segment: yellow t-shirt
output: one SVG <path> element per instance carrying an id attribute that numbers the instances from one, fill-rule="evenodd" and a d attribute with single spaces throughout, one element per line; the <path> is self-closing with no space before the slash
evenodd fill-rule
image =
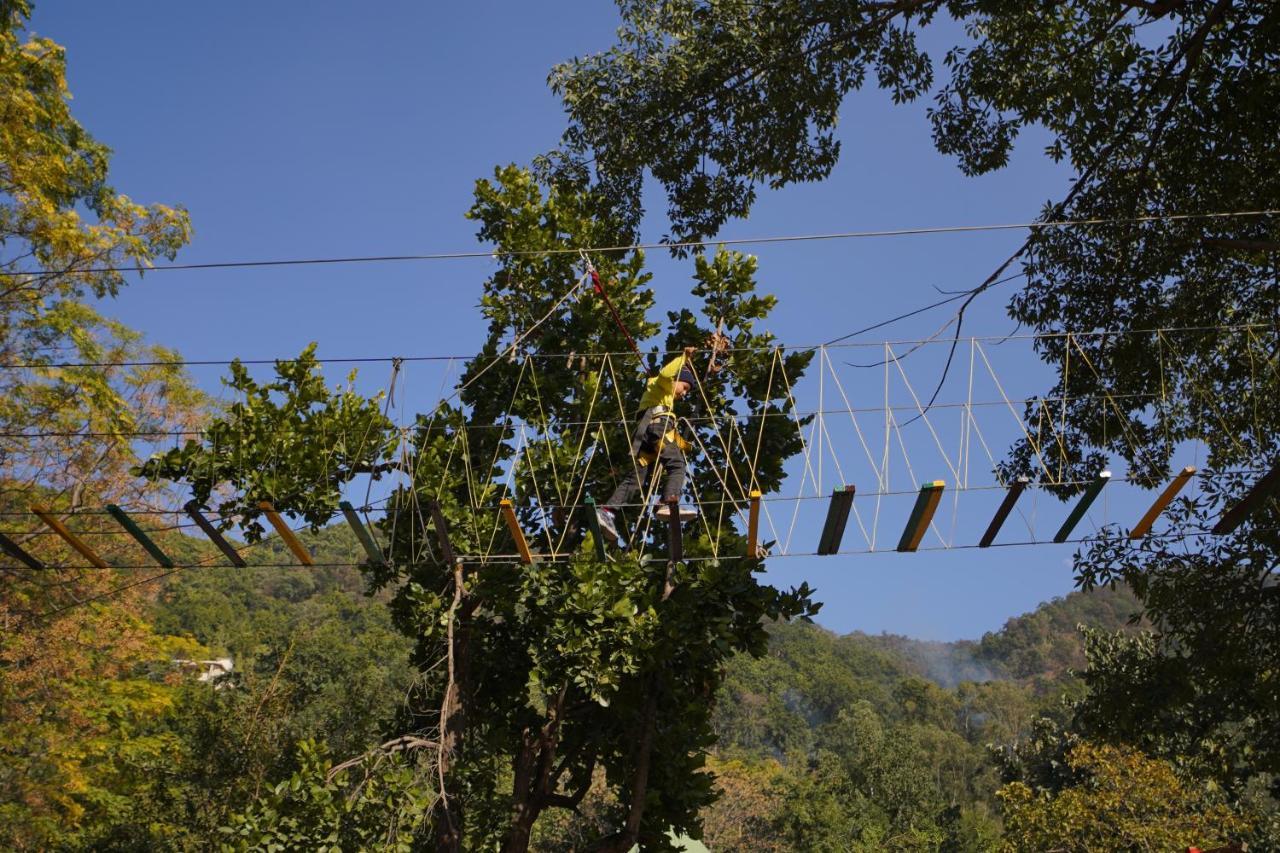
<path id="1" fill-rule="evenodd" d="M 650 378 L 640 402 L 640 410 L 646 410 L 655 406 L 663 406 L 669 411 L 674 405 L 675 400 L 674 393 L 675 382 L 685 364 L 686 358 L 682 353 L 666 364 L 657 375 Z"/>

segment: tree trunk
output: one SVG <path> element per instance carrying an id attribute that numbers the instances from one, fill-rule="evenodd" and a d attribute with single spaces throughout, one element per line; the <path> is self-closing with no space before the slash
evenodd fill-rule
<path id="1" fill-rule="evenodd" d="M 472 607 L 462 605 L 466 596 L 461 562 L 454 565 L 454 594 L 447 625 L 447 662 L 448 682 L 441 705 L 440 722 L 441 731 L 437 763 L 439 794 L 432 811 L 437 850 L 446 853 L 461 853 L 463 840 L 463 816 L 461 806 L 448 796 L 448 779 L 452 769 L 454 759 L 462 744 L 466 720 L 464 697 L 468 683 L 469 631 L 467 622 Z"/>
<path id="2" fill-rule="evenodd" d="M 561 690 L 549 710 L 548 719 L 536 734 L 527 728 L 523 733 L 521 750 L 514 763 L 513 804 L 510 824 L 501 847 L 502 853 L 524 853 L 528 848 L 532 828 L 551 798 L 565 765 L 556 770 L 555 761 L 559 738 L 559 733 L 568 687 L 567 683 Z"/>
<path id="3" fill-rule="evenodd" d="M 657 714 L 657 697 L 658 679 L 656 674 L 650 677 L 650 685 L 644 710 L 641 717 L 639 738 L 637 744 L 636 764 L 632 784 L 632 796 L 625 828 L 619 832 L 598 840 L 587 848 L 591 853 L 628 853 L 639 841 L 644 814 Z M 660 591 L 660 602 L 666 602 L 675 590 L 674 572 L 675 566 L 673 562 L 668 562 Z"/>
<path id="4" fill-rule="evenodd" d="M 504 836 L 501 849 L 502 853 L 524 853 L 528 848 L 532 828 L 540 811 L 536 804 L 536 793 L 533 789 L 534 773 L 541 750 L 541 738 L 537 737 L 529 729 L 525 729 L 522 739 L 522 747 L 514 762 L 513 803 L 508 831 Z"/>
<path id="5" fill-rule="evenodd" d="M 651 689 L 641 718 L 641 730 L 637 746 L 635 771 L 633 775 L 631 801 L 626 825 L 623 830 L 600 839 L 587 848 L 592 853 L 628 853 L 638 842 L 644 814 L 657 710 L 656 689 Z"/>

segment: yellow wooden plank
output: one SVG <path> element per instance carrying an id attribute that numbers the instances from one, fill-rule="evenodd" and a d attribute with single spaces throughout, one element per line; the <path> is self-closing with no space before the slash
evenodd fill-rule
<path id="1" fill-rule="evenodd" d="M 100 557 L 86 544 L 67 528 L 44 506 L 33 505 L 30 510 L 39 517 L 42 521 L 93 565 L 98 568 L 103 569 L 109 568 L 108 564 Z"/>
<path id="2" fill-rule="evenodd" d="M 938 480 L 926 485 L 928 492 L 928 499 L 906 550 L 913 552 L 917 550 L 930 524 L 938 506 L 945 486 L 945 481 Z"/>
<path id="3" fill-rule="evenodd" d="M 315 565 L 309 552 L 296 536 L 276 510 L 270 501 L 259 501 L 258 508 L 263 511 L 284 542 L 301 564 L 308 566 Z"/>
<path id="4" fill-rule="evenodd" d="M 507 499 L 502 499 L 500 503 L 501 510 L 514 541 L 522 562 L 527 565 L 533 563 L 533 558 L 514 511 L 513 503 Z"/>
<path id="5" fill-rule="evenodd" d="M 758 539 L 759 518 L 761 491 L 753 490 L 750 495 L 747 554 L 748 558 L 756 558 L 759 552 Z"/>
<path id="6" fill-rule="evenodd" d="M 1187 465 L 1170 483 L 1155 501 L 1131 532 L 1129 538 L 1133 540 L 1141 539 L 1149 533 L 1155 521 L 1187 483 L 1196 472 L 1196 467 Z"/>

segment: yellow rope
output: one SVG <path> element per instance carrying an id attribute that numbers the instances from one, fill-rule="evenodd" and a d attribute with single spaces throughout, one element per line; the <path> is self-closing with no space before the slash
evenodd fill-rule
<path id="1" fill-rule="evenodd" d="M 988 359 L 984 348 L 977 343 L 977 351 L 982 358 L 994 383 L 1002 398 L 1032 449 L 1044 473 L 1051 484 L 1057 484 L 1061 482 L 1061 478 L 1055 478 L 1048 468 L 1043 456 L 1040 443 L 1031 436 L 1024 421 L 1014 408 Z"/>
<path id="2" fill-rule="evenodd" d="M 810 462 L 810 443 L 806 443 L 791 385 L 787 377 L 784 363 L 779 359 L 779 369 L 786 391 L 786 395 L 792 411 L 801 443 L 805 469 L 816 490 L 818 489 L 817 480 Z M 799 510 L 799 502 L 792 514 L 792 520 L 789 528 L 786 542 L 784 549 L 789 550 L 792 537 L 793 537 Z M 802 494 L 804 486 L 804 476 L 801 477 L 800 494 Z"/>
<path id="3" fill-rule="evenodd" d="M 1063 482 L 1067 460 L 1067 451 L 1065 442 L 1066 432 L 1066 416 L 1069 394 L 1069 379 L 1071 359 L 1070 354 L 1070 346 L 1072 339 L 1072 334 L 1067 334 L 1067 348 L 1064 361 L 1064 370 L 1062 386 L 1062 398 L 1060 402 L 1060 422 L 1058 430 L 1060 454 L 1059 459 L 1058 482 Z"/>
<path id="4" fill-rule="evenodd" d="M 619 409 L 620 419 L 624 425 L 629 424 L 626 411 L 626 406 L 621 395 L 621 388 L 611 357 L 608 362 L 610 372 L 611 382 Z M 635 476 L 638 483 L 640 478 L 639 465 L 634 454 L 627 452 L 632 465 Z M 627 430 L 627 447 L 631 447 L 631 429 Z"/>
<path id="5" fill-rule="evenodd" d="M 831 374 L 846 406 L 846 410 L 849 415 L 856 434 L 872 469 L 876 474 L 879 490 L 887 487 L 872 454 L 857 420 L 852 405 L 843 384 L 831 366 Z"/>
<path id="6" fill-rule="evenodd" d="M 653 491 L 657 478 L 651 475 L 646 484 L 647 488 L 642 490 L 643 498 L 643 503 L 640 509 L 640 515 L 644 520 L 644 531 L 636 540 L 637 545 L 645 540 L 649 533 L 652 516 L 644 511 L 652 497 Z M 625 404 L 621 395 L 620 385 L 617 380 L 617 376 L 610 359 L 610 373 L 620 415 L 624 419 L 622 423 L 627 423 L 626 419 Z M 641 482 L 640 467 L 635 454 L 631 452 L 631 438 L 629 430 L 627 439 L 628 455 L 632 464 L 637 483 Z M 639 526 L 635 532 L 639 532 Z M 628 544 L 632 544 L 629 539 Z"/>
<path id="7" fill-rule="evenodd" d="M 1255 337 L 1251 328 L 1245 331 L 1249 339 L 1246 345 L 1250 361 L 1250 390 L 1251 394 L 1255 436 L 1261 436 L 1263 432 L 1262 424 L 1258 409 L 1258 389 L 1257 372 L 1253 349 Z"/>
<path id="8" fill-rule="evenodd" d="M 535 499 L 539 506 L 547 506 L 542 497 L 541 489 L 538 483 L 535 466 L 530 458 L 526 427 L 522 421 L 520 428 L 524 442 L 525 457 L 529 470 L 530 483 L 533 487 Z M 544 524 L 543 529 L 547 542 L 548 552 L 554 554 L 555 550 L 550 531 Z"/>
<path id="9" fill-rule="evenodd" d="M 1103 393 L 1104 400 L 1110 403 L 1117 416 L 1124 436 L 1135 456 L 1146 456 L 1148 462 L 1157 462 L 1151 456 L 1142 449 L 1129 428 L 1128 419 L 1121 410 L 1112 393 L 1104 388 Z M 1087 354 L 1075 339 L 1073 335 L 1068 335 L 1068 341 L 1074 345 L 1087 366 L 1101 385 L 1103 384 L 1103 378 Z M 1153 465 L 1153 468 L 1160 468 L 1160 465 Z M 1064 420 L 1065 418 L 1065 403 L 1064 405 Z"/>
<path id="10" fill-rule="evenodd" d="M 519 440 L 513 451 L 512 463 L 509 468 L 504 483 L 505 491 L 509 496 L 512 492 L 512 483 L 518 466 L 521 444 Z M 500 511 L 494 514 L 494 523 L 484 555 L 487 559 L 492 555 L 495 541 L 499 532 L 503 525 Z"/>
<path id="11" fill-rule="evenodd" d="M 527 354 L 522 363 L 510 400 L 501 420 L 500 425 L 505 427 L 510 420 L 512 411 L 526 372 L 531 372 L 532 359 Z M 499 531 L 502 526 L 502 520 L 500 514 L 494 514 L 493 523 L 488 542 L 484 555 L 488 557 L 491 553 Z M 486 476 L 488 478 L 496 467 L 504 445 L 504 438 L 500 437 L 495 442 L 494 452 Z M 513 460 L 506 479 L 507 489 L 510 493 L 510 486 L 516 463 L 513 452 Z M 477 543 L 480 539 L 478 519 L 476 523 L 477 533 Z M 486 492 L 491 491 L 491 486 L 486 486 Z"/>
<path id="12" fill-rule="evenodd" d="M 822 422 L 822 431 L 842 485 L 848 485 L 849 481 L 845 476 L 823 417 Z M 843 397 L 843 389 L 835 373 L 825 346 L 820 348 L 820 372 L 824 361 Z M 871 540 L 856 504 L 850 504 L 855 520 L 865 540 L 869 544 Z M 819 410 L 824 408 L 820 395 Z M 821 456 L 819 460 L 820 466 L 822 461 Z"/>
<path id="13" fill-rule="evenodd" d="M 703 380 L 695 374 L 697 388 L 711 420 L 712 429 L 718 439 L 724 452 L 726 466 L 731 473 L 738 487 L 740 500 L 745 501 L 748 493 L 732 462 L 732 454 L 717 419 L 715 408 L 707 394 Z M 723 486 L 726 496 L 731 496 L 726 482 Z M 729 418 L 724 419 L 736 424 L 736 418 Z M 710 461 L 710 457 L 704 448 L 704 457 Z M 689 429 L 696 435 L 696 431 L 690 423 Z M 754 467 L 751 473 L 754 481 Z M 723 484 L 725 478 L 720 478 Z M 733 503 L 737 507 L 738 501 Z"/>
<path id="14" fill-rule="evenodd" d="M 774 368 L 778 357 L 778 348 L 772 351 L 773 357 L 770 361 L 770 367 L 764 396 L 759 415 L 760 424 L 754 452 L 748 448 L 744 430 L 740 427 L 736 419 L 730 419 L 730 436 L 735 438 L 745 457 L 750 459 L 749 475 L 750 475 L 751 490 L 759 490 L 759 482 L 757 477 L 759 456 L 761 451 L 763 434 L 767 424 L 768 412 L 775 372 Z M 766 519 L 773 534 L 774 542 L 779 539 L 777 529 L 767 505 L 762 503 Z"/>
<path id="15" fill-rule="evenodd" d="M 1231 440 L 1235 446 L 1245 458 L 1251 457 L 1251 452 L 1237 439 L 1235 430 L 1229 427 L 1219 412 L 1210 395 L 1201 395 L 1209 397 L 1206 407 L 1212 412 L 1222 430 Z M 1202 393 L 1188 373 L 1184 385 L 1194 393 Z M 1168 345 L 1180 361 L 1185 361 L 1181 354 L 1171 341 L 1167 340 Z"/>
<path id="16" fill-rule="evenodd" d="M 729 505 L 731 505 L 745 524 L 746 518 L 738 502 L 729 497 L 729 486 L 725 479 L 714 466 L 708 466 L 715 476 L 728 500 Z M 701 437 L 696 431 L 691 429 L 694 440 L 702 452 L 704 457 L 708 457 L 708 451 Z M 725 501 L 719 502 L 722 517 Z M 715 547 L 718 547 L 719 535 L 717 534 Z M 699 515 L 706 515 L 700 511 Z M 702 502 L 699 500 L 700 508 Z"/>
<path id="17" fill-rule="evenodd" d="M 688 477 L 695 504 L 699 507 L 697 514 L 702 524 L 707 540 L 711 547 L 713 558 L 718 558 L 718 537 L 712 535 L 708 522 L 706 519 L 706 513 L 702 510 L 700 496 L 697 489 L 696 480 L 692 477 Z M 724 504 L 720 503 L 721 511 L 723 511 Z M 678 517 L 679 509 L 677 506 L 676 511 Z M 681 452 L 683 456 L 683 450 Z"/>
<path id="18" fill-rule="evenodd" d="M 551 467 L 553 480 L 556 490 L 557 499 L 562 503 L 564 502 L 564 491 L 559 478 L 556 463 L 554 449 L 551 442 L 551 429 L 549 421 L 546 415 L 541 392 L 535 376 L 531 380 L 534 387 L 539 413 L 542 420 L 541 428 L 546 444 L 548 457 Z"/>
<path id="19" fill-rule="evenodd" d="M 595 448 L 603 433 L 603 425 L 592 422 L 591 418 L 598 398 L 600 388 L 604 381 L 603 365 L 610 357 L 606 354 L 602 359 L 601 366 L 588 406 L 587 413 L 583 423 L 583 432 L 575 452 L 574 461 L 569 474 L 571 485 L 575 480 L 578 484 L 573 499 L 573 504 L 577 505 L 581 502 L 591 464 L 595 457 Z M 570 520 L 566 517 L 566 522 L 555 550 L 562 549 L 573 526 Z M 583 460 L 583 449 L 588 432 L 594 432 L 597 437 L 588 456 Z M 583 467 L 580 476 L 577 469 L 581 458 Z"/>
<path id="20" fill-rule="evenodd" d="M 575 453 L 568 477 L 571 484 L 579 479 L 577 469 L 580 463 L 588 467 L 591 460 L 583 460 L 582 456 L 587 435 L 600 429 L 601 425 L 592 421 L 592 416 L 603 380 L 603 371 L 601 371 L 594 386 L 588 405 L 587 412 L 582 424 L 583 428 Z M 585 485 L 585 466 L 581 481 L 582 485 L 578 488 L 579 495 Z M 607 354 L 604 358 L 608 358 Z"/>
<path id="21" fill-rule="evenodd" d="M 890 350 L 893 363 L 897 369 L 903 382 L 909 393 L 917 410 L 919 419 L 923 420 L 931 435 L 939 452 L 951 473 L 957 485 L 960 481 L 959 470 L 953 465 L 941 442 L 940 438 L 932 425 L 927 412 L 923 407 L 898 358 Z"/>

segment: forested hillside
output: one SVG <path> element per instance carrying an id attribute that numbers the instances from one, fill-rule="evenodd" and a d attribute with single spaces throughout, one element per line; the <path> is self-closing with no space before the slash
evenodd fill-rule
<path id="1" fill-rule="evenodd" d="M 386 837 L 387 819 L 422 812 L 407 777 L 372 778 L 350 805 L 327 783 L 329 767 L 358 756 L 394 736 L 415 679 L 409 662 L 412 643 L 394 628 L 386 595 L 367 596 L 350 529 L 337 525 L 303 537 L 318 566 L 294 566 L 282 542 L 271 536 L 255 549 L 257 568 L 191 568 L 168 577 L 142 612 L 154 645 L 136 663 L 132 681 L 109 675 L 96 683 L 124 698 L 146 688 L 152 701 L 128 706 L 128 726 L 100 725 L 95 743 L 104 755 L 75 771 L 85 782 L 66 796 L 61 824 L 37 801 L 9 813 L 27 833 L 9 836 L 17 844 L 100 849 L 197 849 L 216 836 L 249 846 L 295 837 L 290 827 L 344 826 L 341 837 L 353 845 Z M 998 791 L 1050 720 L 1065 721 L 1084 686 L 1072 671 L 1085 664 L 1081 624 L 1100 631 L 1128 631 L 1137 602 L 1127 591 L 1102 588 L 1049 602 L 975 641 L 925 642 L 894 635 L 836 634 L 804 621 L 771 624 L 767 654 L 734 656 L 715 704 L 714 727 L 718 740 L 709 765 L 721 796 L 703 815 L 705 841 L 711 850 L 989 850 L 999 846 L 1005 827 Z M 541 825 L 532 840 L 535 849 L 558 850 L 608 829 L 606 779 L 599 775 L 577 811 Z M 233 671 L 207 683 L 195 680 L 201 669 L 176 666 L 173 658 L 232 658 Z M 167 547 L 201 553 L 208 545 L 171 536 Z M 388 806 L 391 790 L 404 799 Z"/>
<path id="2" fill-rule="evenodd" d="M 283 545 L 273 538 L 255 550 L 255 562 L 282 564 L 247 568 L 199 567 L 175 572 L 141 606 L 133 630 L 143 638 L 122 670 L 107 667 L 81 676 L 82 706 L 76 710 L 48 700 L 79 725 L 76 736 L 92 749 L 63 754 L 38 777 L 23 781 L 0 765 L 0 783 L 8 793 L 0 839 L 20 849 L 208 849 L 228 827 L 242 826 L 249 818 L 237 817 L 308 762 L 349 759 L 380 743 L 413 680 L 408 640 L 393 628 L 385 601 L 365 596 L 348 531 L 332 527 L 306 539 L 321 566 L 292 566 Z M 25 738 L 36 755 L 33 736 L 64 737 L 47 722 L 39 729 L 19 718 L 8 722 L 9 744 Z M 162 541 L 172 554 L 207 552 L 208 544 L 171 534 Z M 203 661 L 231 657 L 233 670 L 208 681 L 196 680 L 208 667 L 177 660 Z"/>
<path id="3" fill-rule="evenodd" d="M 1101 590 L 1054 600 L 974 642 L 925 643 L 897 636 L 838 635 L 804 622 L 773 624 L 765 657 L 733 657 L 713 718 L 719 742 L 712 765 L 722 797 L 704 816 L 710 849 L 846 849 L 849 844 L 900 849 L 989 850 L 1001 832 L 995 793 L 1001 782 L 995 749 L 1008 749 L 1027 737 L 1036 713 L 1054 713 L 1064 695 L 1078 693 L 1078 683 L 1061 668 L 1082 659 L 1078 621 L 1103 629 L 1123 628 L 1134 601 L 1127 593 Z M 149 607 L 157 635 L 188 640 L 189 655 L 233 658 L 233 673 L 207 684 L 158 660 L 151 667 L 172 698 L 128 735 L 129 739 L 161 738 L 167 749 L 133 768 L 124 749 L 110 795 L 116 806 L 90 812 L 75 832 L 49 836 L 74 845 L 102 846 L 127 837 L 156 846 L 193 847 L 227 827 L 241 833 L 253 827 L 258 800 L 278 785 L 305 777 L 317 754 L 336 764 L 389 738 L 412 678 L 409 641 L 393 629 L 384 599 L 364 595 L 364 580 L 357 568 L 326 565 L 353 561 L 355 543 L 346 527 L 332 527 L 306 539 L 319 567 L 291 567 L 283 544 L 271 537 L 256 550 L 263 562 L 279 561 L 280 567 L 190 569 L 172 576 Z M 540 834 L 542 849 L 553 850 L 597 819 L 589 797 L 578 817 L 546 826 Z M 164 780 L 163 786 L 130 782 L 142 770 Z M 284 798 L 279 802 L 313 816 L 324 810 Z"/>
<path id="4" fill-rule="evenodd" d="M 734 849 L 738 838 L 763 845 L 755 849 L 846 849 L 851 843 L 869 849 L 991 850 L 1001 834 L 995 792 L 1000 785 L 999 756 L 1028 738 L 1037 714 L 1061 714 L 1063 699 L 1079 693 L 1079 684 L 1065 667 L 1083 665 L 1083 642 L 1077 623 L 1103 630 L 1122 630 L 1136 602 L 1126 591 L 1098 590 L 1051 601 L 974 642 L 929 643 L 898 636 L 836 635 L 809 623 L 774 624 L 767 657 L 735 657 L 717 707 L 718 771 L 725 796 L 709 813 L 707 841 L 712 848 Z"/>
<path id="5" fill-rule="evenodd" d="M 1140 610 L 1137 600 L 1124 587 L 1108 588 L 1086 595 L 1076 593 L 1045 603 L 1032 612 L 1011 618 L 999 631 L 986 633 L 980 640 L 937 643 L 892 635 L 864 636 L 872 645 L 890 650 L 912 661 L 919 674 L 944 686 L 954 686 L 963 681 L 985 681 L 995 679 L 1035 679 L 1052 681 L 1070 670 L 1082 670 L 1086 664 L 1083 639 L 1076 627 L 1082 625 L 1109 630 L 1126 628 Z"/>

